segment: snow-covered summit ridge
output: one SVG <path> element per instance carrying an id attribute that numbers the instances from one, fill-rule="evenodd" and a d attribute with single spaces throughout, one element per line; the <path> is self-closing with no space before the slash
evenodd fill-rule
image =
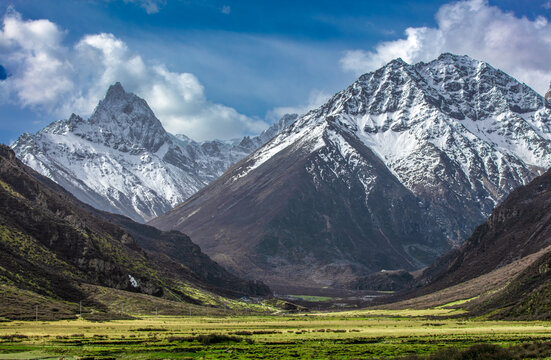
<path id="1" fill-rule="evenodd" d="M 527 164 L 545 167 L 551 166 L 551 157 L 546 156 L 551 138 L 551 105 L 540 95 L 524 84 L 486 63 L 463 56 L 444 54 L 430 63 L 407 64 L 400 58 L 375 71 L 363 75 L 351 86 L 337 94 L 321 107 L 303 116 L 268 145 L 277 146 L 289 133 L 300 132 L 303 127 L 313 127 L 320 122 L 331 122 L 349 131 L 365 137 L 376 138 L 378 134 L 389 132 L 396 134 L 408 133 L 416 138 L 422 135 L 426 140 L 440 138 L 441 126 L 448 126 L 456 132 L 470 133 L 469 137 L 476 137 L 493 146 L 522 158 Z M 536 147 L 528 142 L 535 142 L 541 146 Z M 421 130 L 422 134 L 416 133 L 414 128 Z"/>
<path id="2" fill-rule="evenodd" d="M 484 62 L 465 56 L 442 54 L 439 58 L 427 63 L 409 65 L 399 58 L 377 70 L 363 75 L 349 87 L 333 96 L 327 103 L 303 116 L 250 156 L 246 164 L 235 178 L 242 178 L 284 149 L 320 153 L 322 149 L 332 149 L 346 165 L 324 156 L 328 167 L 336 174 L 358 176 L 365 186 L 367 199 L 374 179 L 364 171 L 352 170 L 369 168 L 349 139 L 358 140 L 377 155 L 397 178 L 418 197 L 421 203 L 430 208 L 452 241 L 457 241 L 487 216 L 499 201 L 517 186 L 525 184 L 551 165 L 551 103 L 526 85 Z M 461 229 L 451 223 L 457 209 L 464 209 L 467 226 Z"/>
<path id="3" fill-rule="evenodd" d="M 146 102 L 134 94 L 126 92 L 119 82 L 117 83 L 109 87 L 104 99 L 100 101 L 90 118 L 86 121 L 76 114 L 72 114 L 68 120 L 60 120 L 52 123 L 39 132 L 39 134 L 67 135 L 72 133 L 91 142 L 100 143 L 106 146 L 113 147 L 123 152 L 148 150 L 154 152 L 158 151 L 162 144 L 169 141 L 169 136 Z"/>
<path id="4" fill-rule="evenodd" d="M 125 91 L 120 82 L 109 87 L 104 99 L 100 101 L 90 118 L 85 120 L 73 113 L 69 119 L 54 122 L 35 134 L 23 134 L 12 147 L 20 159 L 32 168 L 63 186 L 81 200 L 97 208 L 125 215 L 139 221 L 146 221 L 172 208 L 218 177 L 229 167 L 269 140 L 270 134 L 275 135 L 282 124 L 276 124 L 257 137 L 248 137 L 234 141 L 216 141 L 196 142 L 183 135 L 174 136 L 167 133 L 146 102 L 134 94 Z"/>

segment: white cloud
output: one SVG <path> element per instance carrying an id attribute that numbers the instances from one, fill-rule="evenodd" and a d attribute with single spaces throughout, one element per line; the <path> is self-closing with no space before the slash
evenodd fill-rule
<path id="1" fill-rule="evenodd" d="M 545 2 L 542 6 L 543 7 L 546 9 L 551 9 L 551 0 L 549 0 Z"/>
<path id="2" fill-rule="evenodd" d="M 205 98 L 203 87 L 194 75 L 187 73 L 172 73 L 163 66 L 157 66 L 152 68 L 154 77 L 159 77 L 160 81 L 155 81 L 152 85 L 141 90 L 148 95 L 144 97 L 150 100 L 152 108 L 163 115 L 163 123 L 168 130 L 173 133 L 182 133 L 200 140 L 214 138 L 233 138 L 241 136 L 245 133 L 258 133 L 266 128 L 267 124 L 263 121 L 252 119 L 239 113 L 233 108 L 210 102 Z"/>
<path id="3" fill-rule="evenodd" d="M 65 33 L 49 20 L 23 20 L 18 13 L 11 11 L 4 17 L 4 26 L 0 33 L 0 50 L 7 55 L 5 65 L 12 76 L 0 83 L 0 101 L 7 101 L 65 118 L 73 112 L 86 116 L 90 114 L 111 84 L 120 81 L 127 91 L 132 91 L 146 100 L 168 131 L 184 134 L 198 140 L 217 138 L 231 138 L 259 132 L 268 126 L 264 121 L 252 119 L 227 106 L 210 102 L 206 97 L 203 86 L 193 74 L 172 72 L 163 65 L 150 65 L 139 55 L 132 52 L 124 42 L 113 35 L 104 33 L 85 36 L 72 47 L 63 44 Z"/>
<path id="4" fill-rule="evenodd" d="M 405 33 L 405 38 L 378 44 L 374 51 L 356 50 L 348 51 L 341 60 L 342 69 L 359 74 L 374 70 L 391 60 L 398 57 L 409 63 L 432 60 L 444 51 L 459 54 L 466 54 L 474 58 L 485 61 L 533 87 L 537 92 L 544 93 L 548 88 L 551 75 L 551 26 L 545 16 L 539 16 L 533 20 L 523 17 L 518 17 L 495 6 L 490 6 L 487 0 L 470 0 L 450 3 L 441 7 L 436 15 L 437 28 L 428 27 L 408 28 Z"/>
<path id="5" fill-rule="evenodd" d="M 20 15 L 10 8 L 4 19 L 3 29 L 0 33 L 0 53 L 4 54 L 3 62 L 7 72 L 14 74 L 1 84 L 3 98 L 7 99 L 12 92 L 23 106 L 34 106 L 40 104 L 47 105 L 50 110 L 53 101 L 72 89 L 71 74 L 72 70 L 70 64 L 65 60 L 66 50 L 60 45 L 65 33 L 55 25 L 47 20 L 23 21 Z"/>
<path id="6" fill-rule="evenodd" d="M 283 115 L 287 114 L 291 114 L 295 113 L 301 115 L 305 114 L 309 111 L 317 108 L 326 103 L 331 96 L 331 94 L 315 89 L 310 92 L 308 102 L 305 104 L 295 106 L 279 107 L 275 108 L 267 113 L 267 118 L 273 122 L 279 120 Z"/>

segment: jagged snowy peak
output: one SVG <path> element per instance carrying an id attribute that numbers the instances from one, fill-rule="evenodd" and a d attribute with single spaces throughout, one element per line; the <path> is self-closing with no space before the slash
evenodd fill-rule
<path id="1" fill-rule="evenodd" d="M 116 148 L 125 147 L 146 149 L 152 152 L 157 152 L 163 144 L 169 142 L 169 136 L 145 101 L 134 94 L 125 92 L 121 84 L 118 82 L 109 88 L 105 97 L 98 105 L 88 121 L 90 126 L 81 133 L 83 136 L 93 133 L 99 137 L 89 139 L 95 142 L 102 142 L 106 145 Z M 128 149 L 122 148 L 122 152 Z"/>
<path id="2" fill-rule="evenodd" d="M 485 63 L 465 56 L 444 54 L 432 62 L 410 65 L 398 58 L 374 72 L 363 75 L 349 87 L 333 96 L 325 105 L 302 116 L 216 181 L 178 207 L 154 220 L 152 224 L 163 229 L 185 229 L 210 256 L 243 275 L 252 268 L 270 282 L 301 281 L 326 285 L 352 274 L 403 267 L 409 269 L 429 263 L 450 244 L 457 244 L 469 236 L 477 225 L 484 221 L 496 204 L 515 188 L 526 183 L 551 166 L 551 104 L 527 86 Z M 248 220 L 237 226 L 230 225 L 236 214 Z"/>
<path id="3" fill-rule="evenodd" d="M 550 89 L 548 91 L 545 95 L 545 98 L 549 101 L 551 101 L 551 86 L 550 84 Z"/>
<path id="4" fill-rule="evenodd" d="M 247 139 L 252 141 L 248 146 L 219 141 L 197 143 L 183 136 L 174 136 L 166 132 L 145 101 L 131 93 L 127 93 L 119 82 L 109 88 L 104 99 L 100 102 L 89 119 L 85 120 L 74 114 L 67 120 L 56 121 L 34 135 L 24 134 L 14 143 L 13 148 L 20 159 L 29 166 L 60 184 L 82 201 L 100 209 L 128 216 L 137 221 L 146 221 L 172 208 L 221 175 L 227 168 L 264 143 L 257 138 Z"/>
<path id="5" fill-rule="evenodd" d="M 312 152 L 324 146 L 334 145 L 352 168 L 361 165 L 361 160 L 341 134 L 346 133 L 362 142 L 378 155 L 387 166 L 405 186 L 418 196 L 446 230 L 446 235 L 454 242 L 458 242 L 489 214 L 495 205 L 508 193 L 551 166 L 551 106 L 544 98 L 525 85 L 485 63 L 465 56 L 445 54 L 427 64 L 408 65 L 398 58 L 379 70 L 362 76 L 350 87 L 336 95 L 320 108 L 304 116 L 251 156 L 248 163 L 239 176 L 243 176 L 278 152 L 290 146 L 305 149 L 302 144 L 311 144 L 308 151 Z M 450 208 L 464 215 L 449 217 Z"/>

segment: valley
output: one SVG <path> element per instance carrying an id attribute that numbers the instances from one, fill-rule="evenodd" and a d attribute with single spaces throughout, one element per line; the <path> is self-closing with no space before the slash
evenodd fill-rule
<path id="1" fill-rule="evenodd" d="M 448 359 L 472 347 L 481 356 L 496 356 L 501 359 L 531 357 L 549 353 L 551 337 L 551 325 L 547 322 L 494 321 L 483 318 L 467 319 L 457 318 L 460 309 L 432 309 L 428 310 L 360 310 L 336 313 L 311 313 L 307 315 L 263 316 L 179 316 L 155 315 L 143 316 L 138 320 L 120 320 L 102 323 L 79 320 L 52 322 L 39 321 L 0 323 L 0 359 L 45 359 L 62 357 L 66 359 L 88 358 L 105 359 L 151 359 L 164 358 L 187 359 L 275 359 L 307 358 L 312 359 L 379 359 L 402 358 L 413 359 L 435 353 Z"/>
<path id="2" fill-rule="evenodd" d="M 286 1 L 162 0 L 0 0 L 0 360 L 228 359 L 403 360 L 551 360 L 551 0 Z"/>

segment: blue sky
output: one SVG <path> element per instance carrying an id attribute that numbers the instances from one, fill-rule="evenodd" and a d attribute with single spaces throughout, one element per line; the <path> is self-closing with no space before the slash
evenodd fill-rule
<path id="1" fill-rule="evenodd" d="M 0 9 L 3 25 L 0 35 L 0 62 L 10 76 L 0 83 L 0 141 L 6 143 L 16 139 L 21 133 L 37 131 L 52 121 L 68 117 L 72 111 L 87 117 L 110 83 L 121 81 L 126 88 L 145 98 L 168 130 L 174 133 L 183 133 L 197 139 L 228 138 L 257 133 L 288 110 L 302 112 L 320 104 L 329 96 L 350 84 L 362 73 L 373 70 L 399 55 L 408 62 L 427 61 L 444 51 L 471 55 L 505 70 L 542 93 L 551 79 L 551 27 L 547 20 L 551 18 L 551 0 L 389 1 L 298 1 L 124 0 L 73 0 L 69 1 L 35 0 L 0 0 Z"/>

